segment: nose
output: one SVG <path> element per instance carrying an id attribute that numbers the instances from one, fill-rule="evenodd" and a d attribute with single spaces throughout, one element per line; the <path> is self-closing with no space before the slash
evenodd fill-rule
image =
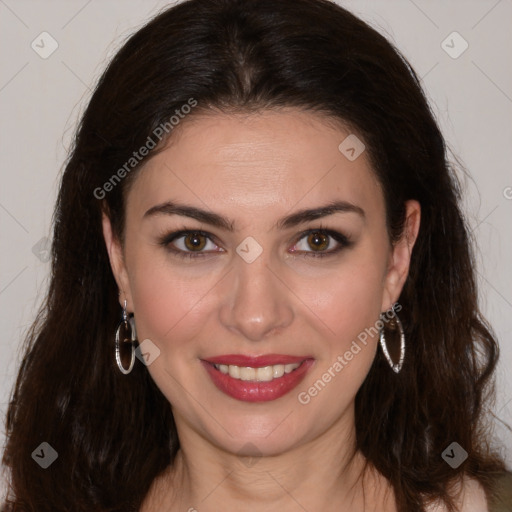
<path id="1" fill-rule="evenodd" d="M 292 299 L 293 295 L 287 286 L 285 280 L 271 265 L 265 251 L 252 263 L 248 263 L 237 255 L 233 263 L 234 267 L 229 274 L 224 285 L 226 287 L 222 304 L 219 312 L 221 323 L 229 330 L 250 341 L 261 341 L 281 332 L 293 322 L 294 314 Z"/>

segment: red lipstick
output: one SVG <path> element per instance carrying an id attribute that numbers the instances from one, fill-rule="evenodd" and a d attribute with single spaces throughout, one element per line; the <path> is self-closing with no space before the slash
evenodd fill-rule
<path id="1" fill-rule="evenodd" d="M 314 359 L 309 356 L 296 356 L 272 354 L 257 356 L 248 356 L 232 354 L 212 357 L 201 361 L 216 387 L 225 394 L 240 401 L 253 402 L 262 402 L 274 400 L 283 396 L 296 387 L 303 379 L 314 363 Z M 229 373 L 224 373 L 219 370 L 218 365 L 258 368 L 288 364 L 298 364 L 299 366 L 291 371 L 269 381 L 245 380 L 230 376 Z"/>

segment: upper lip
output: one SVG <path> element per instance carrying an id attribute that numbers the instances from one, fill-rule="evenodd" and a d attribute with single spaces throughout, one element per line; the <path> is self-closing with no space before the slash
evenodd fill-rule
<path id="1" fill-rule="evenodd" d="M 214 364 L 232 365 L 244 367 L 252 367 L 256 368 L 281 364 L 288 364 L 299 363 L 312 358 L 309 356 L 298 356 L 275 354 L 269 354 L 257 356 L 249 356 L 238 354 L 227 354 L 208 358 L 203 360 L 209 363 Z"/>

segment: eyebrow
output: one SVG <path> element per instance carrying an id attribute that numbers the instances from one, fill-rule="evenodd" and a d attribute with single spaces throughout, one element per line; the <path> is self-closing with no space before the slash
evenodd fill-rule
<path id="1" fill-rule="evenodd" d="M 154 206 L 145 212 L 143 219 L 160 214 L 185 216 L 230 232 L 235 231 L 235 223 L 231 220 L 213 212 L 175 202 L 167 201 L 167 202 Z M 303 209 L 282 218 L 274 225 L 279 229 L 286 229 L 310 221 L 314 220 L 340 212 L 343 213 L 355 213 L 365 219 L 365 213 L 363 209 L 358 206 L 346 201 L 334 201 L 322 206 L 310 209 Z"/>

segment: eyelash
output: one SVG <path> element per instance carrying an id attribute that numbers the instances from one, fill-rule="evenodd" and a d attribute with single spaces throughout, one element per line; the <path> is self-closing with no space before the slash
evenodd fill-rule
<path id="1" fill-rule="evenodd" d="M 163 246 L 174 255 L 181 258 L 188 259 L 202 258 L 211 253 L 203 252 L 185 251 L 173 248 L 170 244 L 177 239 L 192 234 L 200 235 L 208 239 L 213 242 L 211 233 L 200 230 L 179 230 L 163 236 L 159 242 L 159 245 Z M 332 256 L 340 252 L 342 249 L 350 247 L 352 243 L 345 235 L 333 230 L 327 229 L 321 228 L 312 229 L 302 232 L 298 237 L 294 245 L 311 233 L 317 233 L 329 236 L 339 243 L 339 246 L 333 250 L 327 251 L 307 251 L 302 255 L 305 257 L 322 258 Z"/>

